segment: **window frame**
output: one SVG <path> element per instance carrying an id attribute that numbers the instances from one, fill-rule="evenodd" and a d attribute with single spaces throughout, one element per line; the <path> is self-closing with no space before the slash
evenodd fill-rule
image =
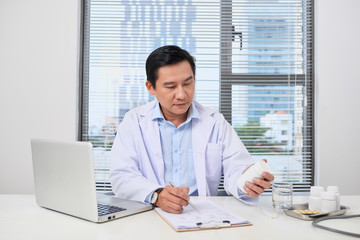
<path id="1" fill-rule="evenodd" d="M 220 89 L 219 110 L 230 124 L 232 120 L 232 85 L 278 85 L 307 86 L 306 91 L 308 95 L 306 96 L 310 103 L 308 106 L 310 109 L 311 119 L 304 118 L 304 121 L 310 121 L 310 124 L 305 123 L 303 124 L 312 126 L 311 132 L 303 131 L 304 135 L 304 139 L 310 139 L 310 144 L 303 144 L 303 152 L 311 152 L 311 163 L 307 162 L 303 163 L 303 169 L 311 169 L 311 185 L 314 185 L 315 179 L 315 116 L 315 105 L 314 101 L 315 97 L 315 83 L 314 44 L 314 1 L 311 1 L 311 13 L 306 13 L 311 19 L 311 31 L 312 33 L 310 46 L 307 49 L 306 57 L 310 57 L 310 67 L 306 68 L 306 74 L 268 74 L 264 75 L 248 74 L 233 74 L 227 66 L 231 66 L 231 58 L 226 57 L 231 55 L 231 47 L 233 35 L 231 15 L 226 15 L 227 18 L 221 17 L 220 27 L 221 31 L 220 54 Z M 88 131 L 88 118 L 84 117 L 89 106 L 89 93 L 83 89 L 89 86 L 89 40 L 85 36 L 89 36 L 90 28 L 89 14 L 90 6 L 90 0 L 80 0 L 81 7 L 80 28 L 79 67 L 80 65 L 79 78 L 79 85 L 78 92 L 79 96 L 78 111 L 78 135 L 77 137 L 79 141 L 89 141 L 89 137 L 83 133 Z M 221 0 L 221 12 L 227 12 L 232 11 L 231 4 L 233 0 Z M 111 190 L 111 185 L 107 182 L 96 182 L 97 190 Z M 299 191 L 308 191 L 311 186 L 294 186 Z M 311 84 L 305 85 L 306 77 L 311 79 Z M 223 188 L 223 181 L 219 184 L 219 189 Z M 306 137 L 310 133 L 310 138 Z"/>

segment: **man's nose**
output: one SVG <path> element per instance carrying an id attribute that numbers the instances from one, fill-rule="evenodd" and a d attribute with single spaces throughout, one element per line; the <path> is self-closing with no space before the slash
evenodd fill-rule
<path id="1" fill-rule="evenodd" d="M 176 99 L 184 99 L 186 94 L 185 95 L 185 91 L 184 88 L 182 86 L 178 86 L 176 90 L 176 91 L 175 95 Z"/>

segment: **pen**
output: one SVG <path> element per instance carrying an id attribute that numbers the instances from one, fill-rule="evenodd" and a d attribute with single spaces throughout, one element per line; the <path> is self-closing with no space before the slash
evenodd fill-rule
<path id="1" fill-rule="evenodd" d="M 200 211 L 190 202 L 190 198 L 188 202 L 191 207 L 198 212 Z M 170 181 L 168 181 L 169 183 L 172 187 L 177 187 Z"/>

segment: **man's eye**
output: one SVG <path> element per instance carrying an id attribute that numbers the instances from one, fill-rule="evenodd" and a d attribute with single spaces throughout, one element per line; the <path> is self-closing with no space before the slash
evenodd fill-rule
<path id="1" fill-rule="evenodd" d="M 174 86 L 167 86 L 166 88 L 170 89 L 174 89 L 176 87 Z"/>

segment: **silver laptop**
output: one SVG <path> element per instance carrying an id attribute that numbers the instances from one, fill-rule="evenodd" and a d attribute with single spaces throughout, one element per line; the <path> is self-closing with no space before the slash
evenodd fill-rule
<path id="1" fill-rule="evenodd" d="M 39 206 L 57 211 L 94 222 L 103 222 L 146 211 L 153 208 L 150 204 L 139 202 L 126 200 L 104 194 L 96 193 L 92 144 L 88 142 L 63 142 L 48 140 L 32 139 L 31 142 L 34 177 L 36 201 Z"/>

